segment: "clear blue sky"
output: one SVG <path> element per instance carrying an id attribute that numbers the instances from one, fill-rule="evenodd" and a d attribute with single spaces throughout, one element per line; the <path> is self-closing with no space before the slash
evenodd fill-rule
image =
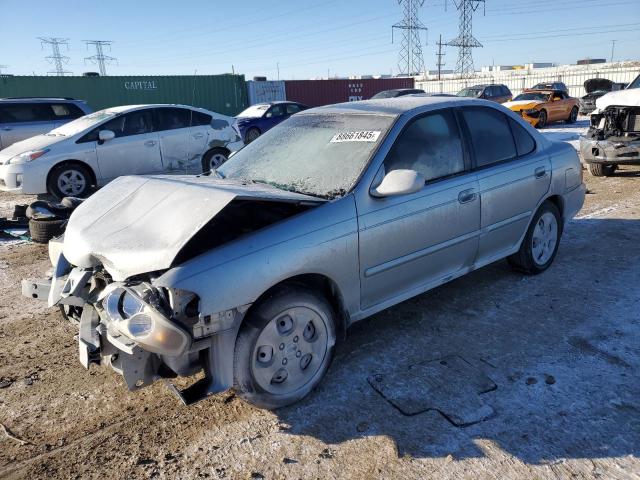
<path id="1" fill-rule="evenodd" d="M 71 58 L 66 68 L 76 74 L 98 68 L 82 60 L 95 52 L 88 51 L 82 41 L 86 39 L 113 40 L 112 50 L 106 53 L 118 58 L 118 64 L 108 67 L 108 74 L 194 74 L 213 74 L 234 71 L 250 76 L 262 74 L 276 79 L 278 63 L 281 78 L 309 78 L 330 75 L 397 73 L 399 42 L 391 45 L 391 25 L 401 19 L 401 10 L 396 0 L 246 0 L 242 1 L 196 0 L 173 1 L 117 0 L 91 2 L 84 0 L 0 0 L 0 65 L 7 65 L 3 72 L 17 74 L 44 74 L 53 67 L 43 58 L 49 53 L 41 49 L 38 35 L 70 38 L 69 49 L 62 52 Z M 530 62 L 574 63 L 579 58 L 610 57 L 612 39 L 616 40 L 614 60 L 640 60 L 640 0 L 486 0 L 486 17 L 481 8 L 474 18 L 474 34 L 485 46 L 474 51 L 475 68 L 489 64 L 518 64 Z M 426 0 L 419 17 L 429 29 L 424 55 L 428 69 L 435 68 L 435 42 L 440 33 L 448 41 L 457 35 L 458 17 L 452 0 L 444 9 L 445 0 Z M 458 50 L 448 47 L 446 51 L 446 69 L 454 67 Z"/>

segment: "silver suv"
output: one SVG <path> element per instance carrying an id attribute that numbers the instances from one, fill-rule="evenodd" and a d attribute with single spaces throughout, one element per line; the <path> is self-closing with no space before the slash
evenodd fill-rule
<path id="1" fill-rule="evenodd" d="M 14 143 L 49 131 L 77 118 L 81 117 L 93 111 L 84 101 L 64 98 L 18 97 L 0 99 L 0 149 L 6 148 Z"/>

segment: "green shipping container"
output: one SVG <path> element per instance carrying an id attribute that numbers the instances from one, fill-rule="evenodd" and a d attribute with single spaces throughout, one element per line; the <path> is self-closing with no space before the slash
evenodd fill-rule
<path id="1" fill-rule="evenodd" d="M 14 76 L 0 76 L 0 98 L 11 97 L 71 97 L 75 99 L 84 100 L 95 110 L 122 105 L 170 103 L 190 105 L 203 108 L 227 115 L 234 116 L 248 106 L 247 95 L 244 75 L 223 74 L 225 75 L 167 76 L 114 76 L 96 77 Z"/>

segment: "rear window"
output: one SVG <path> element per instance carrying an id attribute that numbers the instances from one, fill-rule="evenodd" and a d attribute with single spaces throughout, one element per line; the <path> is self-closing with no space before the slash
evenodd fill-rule
<path id="1" fill-rule="evenodd" d="M 463 109 L 463 115 L 469 130 L 475 154 L 476 166 L 481 167 L 497 163 L 503 161 L 515 158 L 517 153 L 510 127 L 504 114 L 494 109 L 490 108 L 475 107 Z"/>
<path id="2" fill-rule="evenodd" d="M 84 116 L 85 114 L 79 107 L 73 104 L 69 103 L 62 104 L 49 104 L 53 112 L 54 119 L 59 120 L 69 120 L 78 118 Z"/>

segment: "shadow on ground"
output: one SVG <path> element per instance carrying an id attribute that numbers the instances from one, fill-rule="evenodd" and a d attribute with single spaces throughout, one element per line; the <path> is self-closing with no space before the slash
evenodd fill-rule
<path id="1" fill-rule="evenodd" d="M 333 444 L 367 436 L 388 436 L 396 442 L 399 455 L 422 457 L 451 455 L 455 458 L 482 457 L 485 440 L 528 463 L 546 463 L 562 458 L 602 458 L 640 455 L 640 385 L 638 381 L 640 355 L 640 220 L 589 219 L 572 221 L 566 231 L 555 264 L 541 276 L 529 277 L 512 272 L 506 262 L 499 262 L 397 306 L 353 326 L 347 340 L 339 346 L 333 365 L 321 386 L 303 402 L 277 412 L 281 422 L 290 426 L 290 435 L 309 435 Z M 408 365 L 452 356 L 459 356 L 494 382 L 498 388 L 479 395 L 483 403 L 490 406 L 493 412 L 488 418 L 466 427 L 457 427 L 436 408 L 413 415 L 404 415 L 369 385 L 367 378 L 382 371 L 388 376 L 401 375 Z"/>

